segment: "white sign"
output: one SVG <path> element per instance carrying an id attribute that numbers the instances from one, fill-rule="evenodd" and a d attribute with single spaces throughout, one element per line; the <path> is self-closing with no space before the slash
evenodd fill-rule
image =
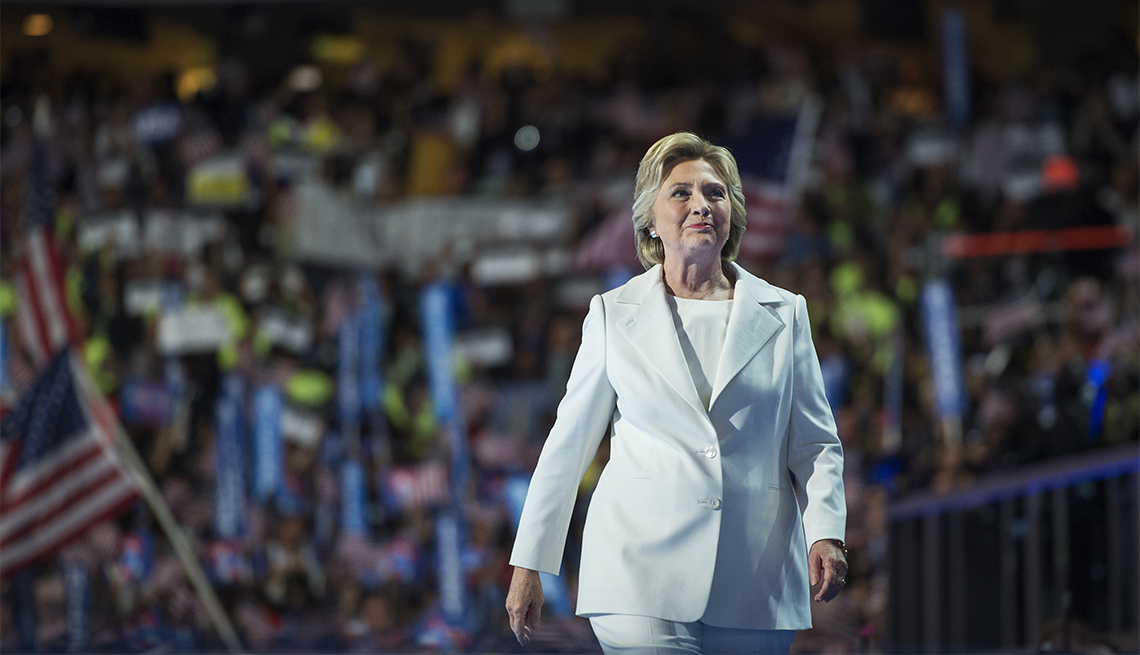
<path id="1" fill-rule="evenodd" d="M 500 366 L 509 363 L 513 355 L 513 344 L 509 331 L 502 327 L 491 327 L 466 332 L 457 336 L 453 346 L 453 350 L 456 356 L 471 364 L 487 367 Z"/>
<path id="2" fill-rule="evenodd" d="M 308 351 L 313 341 L 313 330 L 312 325 L 309 321 L 302 319 L 293 319 L 280 310 L 269 309 L 259 319 L 258 328 L 261 335 L 272 344 L 298 354 Z"/>
<path id="3" fill-rule="evenodd" d="M 316 448 L 324 429 L 324 424 L 319 416 L 287 405 L 284 409 L 281 420 L 281 432 L 284 438 L 300 446 L 308 448 Z"/>
<path id="4" fill-rule="evenodd" d="M 160 319 L 157 338 L 159 350 L 165 354 L 182 354 L 205 353 L 216 351 L 231 338 L 231 331 L 229 322 L 221 311 L 212 307 L 188 308 L 163 314 Z"/>

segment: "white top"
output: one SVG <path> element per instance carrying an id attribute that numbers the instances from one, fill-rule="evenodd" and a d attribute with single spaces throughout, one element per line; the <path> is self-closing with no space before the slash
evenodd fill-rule
<path id="1" fill-rule="evenodd" d="M 671 311 L 678 338 L 694 384 L 705 410 L 709 408 L 721 354 L 725 341 L 733 300 L 716 301 L 679 298 L 667 294 L 666 299 Z"/>

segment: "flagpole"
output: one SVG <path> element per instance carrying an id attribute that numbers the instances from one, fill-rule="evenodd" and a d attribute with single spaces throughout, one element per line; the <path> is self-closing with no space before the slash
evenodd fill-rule
<path id="1" fill-rule="evenodd" d="M 215 628 L 230 653 L 237 655 L 244 652 L 237 634 L 212 586 L 209 582 L 196 557 L 188 540 L 178 524 L 152 477 L 129 437 L 106 405 L 102 404 L 99 410 L 107 413 L 108 422 L 113 425 L 115 432 L 115 450 L 127 470 L 137 483 L 138 488 L 174 549 L 187 575 L 206 609 Z M 103 395 L 97 390 L 85 366 L 72 355 L 72 366 L 81 382 L 90 395 L 105 403 Z"/>

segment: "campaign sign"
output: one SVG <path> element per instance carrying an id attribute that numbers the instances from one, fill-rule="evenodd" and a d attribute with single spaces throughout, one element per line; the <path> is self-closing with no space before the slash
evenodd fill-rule
<path id="1" fill-rule="evenodd" d="M 138 141 L 147 144 L 159 144 L 167 142 L 176 137 L 182 129 L 183 121 L 179 104 L 173 101 L 157 103 L 140 109 L 133 117 L 131 126 L 135 137 Z"/>
<path id="2" fill-rule="evenodd" d="M 360 280 L 360 287 L 362 302 L 359 314 L 359 400 L 364 410 L 370 414 L 379 410 L 381 406 L 383 383 L 383 376 L 381 368 L 381 354 L 385 338 L 384 312 L 383 301 L 375 278 L 371 275 L 363 275 Z"/>
<path id="3" fill-rule="evenodd" d="M 971 115 L 969 61 L 966 21 L 960 9 L 951 7 L 944 10 L 942 18 L 943 74 L 945 103 L 951 122 L 957 126 L 964 126 L 969 123 Z"/>
<path id="4" fill-rule="evenodd" d="M 355 434 L 358 429 L 360 417 L 360 403 L 357 374 L 360 321 L 357 312 L 352 312 L 343 317 L 338 332 L 337 394 L 338 416 L 342 431 Z"/>
<path id="5" fill-rule="evenodd" d="M 216 477 L 215 500 L 215 531 L 221 539 L 237 538 L 243 533 L 246 519 L 245 512 L 246 498 L 245 409 L 244 384 L 238 375 L 230 373 L 223 379 L 222 390 L 215 407 L 215 445 L 214 457 Z"/>
<path id="6" fill-rule="evenodd" d="M 365 512 L 367 502 L 366 477 L 363 465 L 358 460 L 351 458 L 346 458 L 341 466 L 341 526 L 342 532 L 350 534 L 367 534 L 368 528 Z"/>
<path id="7" fill-rule="evenodd" d="M 421 307 L 428 374 L 432 401 L 437 416 L 442 423 L 452 419 L 458 410 L 458 394 L 454 377 L 452 345 L 454 330 L 454 321 L 451 309 L 451 294 L 445 284 L 435 283 L 426 288 L 421 297 Z"/>
<path id="8" fill-rule="evenodd" d="M 439 577 L 439 594 L 441 607 L 449 623 L 455 625 L 462 621 L 465 610 L 465 595 L 463 587 L 463 572 L 460 558 L 461 548 L 461 527 L 454 513 L 447 511 L 438 514 L 436 518 L 436 538 L 438 551 Z"/>
<path id="9" fill-rule="evenodd" d="M 162 427 L 169 424 L 173 416 L 175 400 L 172 390 L 165 382 L 134 377 L 126 380 L 122 387 L 120 395 L 124 422 L 155 427 Z"/>
<path id="10" fill-rule="evenodd" d="M 281 436 L 281 417 L 283 410 L 282 392 L 273 386 L 263 385 L 256 390 L 254 396 L 254 443 L 255 447 L 254 490 L 255 499 L 263 504 L 274 495 L 283 478 L 284 452 Z"/>
<path id="11" fill-rule="evenodd" d="M 966 398 L 958 320 L 952 289 L 947 279 L 935 279 L 925 284 L 921 296 L 921 312 L 926 345 L 936 398 L 935 409 L 940 418 L 959 418 L 966 411 Z"/>
<path id="12" fill-rule="evenodd" d="M 90 572 L 86 563 L 81 560 L 68 559 L 62 563 L 66 590 L 66 611 L 68 651 L 74 653 L 83 652 L 90 640 L 91 630 L 90 622 L 92 597 Z"/>
<path id="13" fill-rule="evenodd" d="M 214 307 L 190 307 L 168 312 L 164 312 L 159 321 L 157 339 L 159 350 L 164 354 L 189 354 L 214 352 L 231 339 L 231 326 L 223 313 Z"/>

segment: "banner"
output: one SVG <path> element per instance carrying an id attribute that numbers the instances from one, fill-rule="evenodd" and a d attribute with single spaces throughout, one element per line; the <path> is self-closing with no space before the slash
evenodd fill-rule
<path id="1" fill-rule="evenodd" d="M 254 395 L 254 435 L 255 455 L 254 478 L 254 496 L 257 502 L 263 504 L 273 497 L 283 479 L 283 469 L 284 451 L 280 431 L 283 406 L 281 391 L 273 386 L 266 385 L 258 388 Z"/>
<path id="2" fill-rule="evenodd" d="M 371 414 L 381 409 L 383 382 L 383 376 L 381 366 L 381 355 L 386 341 L 383 300 L 377 283 L 373 275 L 363 274 L 360 279 L 361 305 L 359 315 L 360 338 L 359 343 L 359 388 L 360 402 L 365 412 Z"/>
<path id="3" fill-rule="evenodd" d="M 120 394 L 124 422 L 156 427 L 168 426 L 173 417 L 175 401 L 173 391 L 168 385 L 161 381 L 133 377 L 127 379 L 122 386 Z"/>
<path id="4" fill-rule="evenodd" d="M 436 531 L 438 571 L 440 604 L 444 614 L 450 624 L 455 625 L 462 622 L 465 612 L 465 591 L 463 587 L 463 573 L 461 559 L 461 525 L 453 511 L 443 511 L 436 515 Z"/>
<path id="5" fill-rule="evenodd" d="M 243 534 L 246 522 L 245 441 L 245 412 L 244 383 L 238 375 L 230 373 L 223 378 L 220 394 L 215 407 L 215 437 L 214 458 L 216 479 L 215 488 L 214 526 L 216 535 L 223 539 L 237 538 Z"/>
<path id="6" fill-rule="evenodd" d="M 84 653 L 91 640 L 91 605 L 92 601 L 90 572 L 86 563 L 77 559 L 65 559 L 62 563 L 66 594 L 67 651 L 71 653 Z"/>
<path id="7" fill-rule="evenodd" d="M 369 532 L 366 517 L 367 495 L 365 470 L 361 462 L 349 456 L 344 460 L 340 468 L 341 496 L 341 529 L 343 533 L 365 535 Z"/>
<path id="8" fill-rule="evenodd" d="M 942 39 L 944 99 L 948 117 L 953 125 L 961 128 L 969 124 L 971 113 L 969 58 L 966 21 L 960 9 L 952 7 L 944 10 L 942 17 Z"/>
<path id="9" fill-rule="evenodd" d="M 950 429 L 946 437 L 954 440 L 960 437 L 961 418 L 967 403 L 963 370 L 958 318 L 952 289 L 947 279 L 935 279 L 926 283 L 921 294 L 921 312 L 927 352 L 930 360 L 930 368 L 935 394 L 935 413 Z"/>
<path id="10" fill-rule="evenodd" d="M 348 441 L 348 446 L 351 454 L 359 436 L 360 402 L 357 371 L 359 358 L 360 324 L 358 311 L 351 311 L 344 316 L 338 330 L 337 393 L 338 417 L 342 434 Z"/>
<path id="11" fill-rule="evenodd" d="M 440 557 L 439 594 L 444 613 L 449 621 L 457 622 L 462 619 L 465 608 L 465 594 L 462 571 L 459 561 L 460 553 L 462 494 L 466 487 L 470 467 L 464 423 L 458 400 L 458 391 L 454 373 L 453 344 L 455 326 L 452 301 L 453 297 L 450 287 L 442 283 L 434 283 L 427 286 L 421 296 L 421 323 L 423 327 L 427 374 L 433 406 L 438 420 L 447 429 L 450 447 L 452 480 L 451 491 L 451 510 L 440 513 L 437 517 L 437 536 Z"/>
<path id="12" fill-rule="evenodd" d="M 186 354 L 214 352 L 231 339 L 231 326 L 225 315 L 214 306 L 205 307 L 188 307 L 173 311 L 164 311 L 159 321 L 157 339 L 159 351 L 164 354 Z"/>
<path id="13" fill-rule="evenodd" d="M 10 361 L 10 349 L 9 340 L 7 334 L 7 322 L 0 318 L 0 407 L 7 407 L 15 401 L 16 391 L 12 383 L 11 376 L 9 371 Z"/>
<path id="14" fill-rule="evenodd" d="M 409 274 L 418 273 L 424 265 L 437 260 L 445 243 L 461 244 L 474 250 L 485 244 L 502 244 L 506 242 L 538 242 L 550 245 L 561 244 L 570 225 L 568 204 L 562 201 L 496 200 L 469 198 L 420 198 L 382 206 L 359 205 L 319 178 L 307 180 L 295 186 L 296 209 L 292 222 L 291 243 L 285 245 L 285 253 L 297 260 L 340 267 L 351 266 L 369 269 L 396 267 Z"/>
<path id="15" fill-rule="evenodd" d="M 239 153 L 219 155 L 203 161 L 189 170 L 186 180 L 186 202 L 191 205 L 218 208 L 254 208 L 260 203 L 260 190 L 251 182 L 243 156 Z"/>

